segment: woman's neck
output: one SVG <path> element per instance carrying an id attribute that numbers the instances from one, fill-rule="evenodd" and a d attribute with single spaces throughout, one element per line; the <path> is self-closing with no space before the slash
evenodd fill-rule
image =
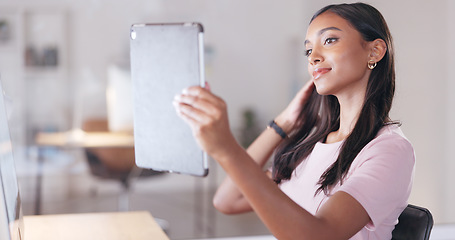
<path id="1" fill-rule="evenodd" d="M 341 97 L 337 96 L 340 106 L 340 125 L 339 129 L 331 133 L 327 136 L 326 143 L 332 143 L 341 141 L 345 139 L 350 135 L 356 124 L 363 106 L 364 100 L 364 95 L 356 95 L 358 96 Z"/>

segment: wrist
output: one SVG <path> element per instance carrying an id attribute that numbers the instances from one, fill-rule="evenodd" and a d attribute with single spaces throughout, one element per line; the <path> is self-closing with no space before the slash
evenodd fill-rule
<path id="1" fill-rule="evenodd" d="M 276 120 L 272 120 L 267 127 L 268 128 L 273 129 L 277 135 L 278 135 L 283 139 L 287 138 L 287 133 L 274 121 Z"/>
<path id="2" fill-rule="evenodd" d="M 285 132 L 288 137 L 291 132 L 292 132 L 293 126 L 293 122 L 291 122 L 280 116 L 277 116 L 274 120 L 276 124 L 277 125 Z"/>

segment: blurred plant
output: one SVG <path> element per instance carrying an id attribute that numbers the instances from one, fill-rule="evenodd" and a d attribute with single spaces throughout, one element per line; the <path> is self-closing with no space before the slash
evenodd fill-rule
<path id="1" fill-rule="evenodd" d="M 9 22 L 6 20 L 0 20 L 0 42 L 8 42 L 10 38 L 10 29 Z"/>
<path id="2" fill-rule="evenodd" d="M 256 139 L 259 134 L 260 133 L 257 124 L 255 111 L 254 110 L 250 108 L 246 108 L 242 113 L 243 119 L 243 124 L 241 129 L 240 138 L 241 145 L 245 148 L 246 148 Z"/>

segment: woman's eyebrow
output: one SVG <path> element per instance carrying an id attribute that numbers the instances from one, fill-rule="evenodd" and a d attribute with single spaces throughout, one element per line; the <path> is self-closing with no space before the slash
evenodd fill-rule
<path id="1" fill-rule="evenodd" d="M 319 35 L 321 35 L 325 32 L 331 30 L 342 31 L 342 30 L 336 27 L 329 27 L 322 29 L 319 31 Z"/>
<path id="2" fill-rule="evenodd" d="M 325 32 L 331 30 L 342 31 L 342 30 L 336 27 L 329 27 L 321 29 L 318 33 L 318 35 L 322 35 Z M 306 45 L 310 42 L 309 40 L 305 40 L 304 43 L 304 45 Z"/>

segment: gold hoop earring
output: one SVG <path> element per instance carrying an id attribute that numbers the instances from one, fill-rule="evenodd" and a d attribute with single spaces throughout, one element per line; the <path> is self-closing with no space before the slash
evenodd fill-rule
<path id="1" fill-rule="evenodd" d="M 374 60 L 369 60 L 367 65 L 370 70 L 372 70 L 377 66 L 377 62 L 372 61 Z"/>

